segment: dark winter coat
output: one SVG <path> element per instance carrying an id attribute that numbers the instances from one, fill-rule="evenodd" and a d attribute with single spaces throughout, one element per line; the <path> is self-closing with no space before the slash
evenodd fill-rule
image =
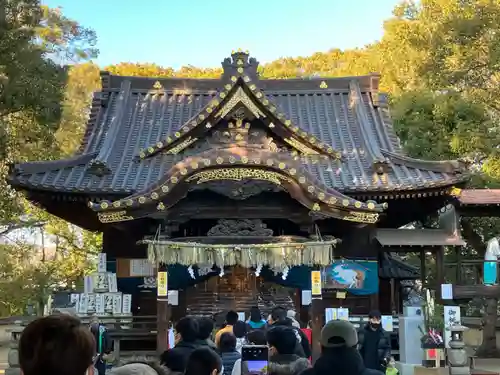
<path id="1" fill-rule="evenodd" d="M 305 358 L 300 357 L 296 355 L 275 355 L 270 358 L 268 366 L 268 375 L 297 375 L 301 373 L 306 369 L 310 367 L 309 361 Z"/>
<path id="2" fill-rule="evenodd" d="M 181 341 L 176 344 L 174 348 L 168 350 L 172 356 L 171 358 L 176 358 L 171 362 L 175 362 L 176 365 L 172 367 L 169 366 L 172 371 L 183 372 L 185 371 L 187 365 L 188 359 L 191 353 L 200 346 L 195 342 L 189 342 Z"/>
<path id="3" fill-rule="evenodd" d="M 313 367 L 301 372 L 300 375 L 381 375 L 385 375 L 380 371 L 374 370 L 366 368 L 358 351 L 354 348 L 341 348 L 337 349 L 324 349 L 321 355 L 315 363 Z"/>
<path id="4" fill-rule="evenodd" d="M 235 351 L 233 352 L 225 352 L 221 353 L 222 364 L 223 366 L 224 372 L 223 370 L 223 375 L 231 375 L 233 370 L 234 365 L 237 360 L 241 358 L 241 356 L 239 352 Z"/>
<path id="5" fill-rule="evenodd" d="M 383 363 L 390 358 L 391 352 L 391 347 L 390 338 L 386 331 L 380 326 L 374 331 L 369 324 L 368 324 L 358 332 L 358 348 L 361 355 L 367 368 L 380 370 Z"/>

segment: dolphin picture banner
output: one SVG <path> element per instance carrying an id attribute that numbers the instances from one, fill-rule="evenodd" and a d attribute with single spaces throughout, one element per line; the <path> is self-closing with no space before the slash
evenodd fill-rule
<path id="1" fill-rule="evenodd" d="M 378 261 L 361 261 L 344 259 L 336 261 L 330 266 L 323 268 L 322 273 L 323 289 L 343 289 L 350 293 L 358 295 L 366 295 L 378 293 L 379 286 L 378 265 Z"/>

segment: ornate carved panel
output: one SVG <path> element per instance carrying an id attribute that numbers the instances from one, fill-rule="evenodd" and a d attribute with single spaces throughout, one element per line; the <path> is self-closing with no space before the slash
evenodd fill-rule
<path id="1" fill-rule="evenodd" d="M 265 223 L 258 219 L 243 219 L 239 220 L 225 219 L 218 220 L 218 224 L 213 227 L 208 231 L 207 236 L 260 236 L 258 237 L 273 236 L 273 230 L 269 229 Z"/>
<path id="2" fill-rule="evenodd" d="M 240 181 L 212 181 L 202 184 L 190 185 L 190 191 L 203 190 L 209 190 L 214 192 L 236 200 L 244 200 L 252 196 L 254 196 L 264 192 L 278 192 L 283 191 L 282 187 L 266 181 L 246 180 Z"/>

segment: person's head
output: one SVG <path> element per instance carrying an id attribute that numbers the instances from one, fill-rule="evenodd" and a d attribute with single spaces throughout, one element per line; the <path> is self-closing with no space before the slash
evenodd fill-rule
<path id="1" fill-rule="evenodd" d="M 257 323 L 261 321 L 262 319 L 262 315 L 259 308 L 257 306 L 253 306 L 250 310 L 250 321 Z"/>
<path id="2" fill-rule="evenodd" d="M 232 352 L 236 351 L 236 338 L 233 334 L 229 333 L 223 333 L 220 338 L 219 343 L 219 349 L 221 353 L 228 352 Z"/>
<path id="3" fill-rule="evenodd" d="M 287 355 L 294 354 L 296 349 L 297 341 L 297 337 L 294 330 L 291 328 L 283 326 L 275 326 L 268 331 L 266 335 L 267 342 L 269 346 L 269 351 L 270 355 Z"/>
<path id="4" fill-rule="evenodd" d="M 286 317 L 279 320 L 274 323 L 275 326 L 282 326 L 291 327 L 293 326 L 293 322 L 290 318 Z"/>
<path id="5" fill-rule="evenodd" d="M 248 333 L 246 337 L 247 342 L 252 345 L 267 345 L 266 335 L 263 330 L 253 330 Z"/>
<path id="6" fill-rule="evenodd" d="M 179 354 L 179 352 L 169 349 L 165 351 L 160 355 L 160 364 L 168 369 L 172 372 L 177 372 L 182 373 L 185 368 L 185 362 L 183 356 Z"/>
<path id="7" fill-rule="evenodd" d="M 86 373 L 93 374 L 93 358 L 96 348 L 94 337 L 87 326 L 81 324 L 80 320 L 69 315 L 53 315 L 37 319 L 30 323 L 23 331 L 19 341 L 19 362 L 23 375 L 37 375 L 41 374 L 62 375 L 85 375 Z"/>
<path id="8" fill-rule="evenodd" d="M 175 343 L 176 345 L 179 341 L 192 342 L 198 339 L 199 333 L 199 328 L 198 323 L 196 319 L 192 317 L 184 317 L 179 320 L 176 324 L 174 328 L 175 332 Z"/>
<path id="9" fill-rule="evenodd" d="M 269 324 L 273 324 L 282 319 L 286 318 L 286 310 L 282 307 L 279 306 L 274 308 L 273 309 L 269 318 L 268 317 L 268 322 Z"/>
<path id="10" fill-rule="evenodd" d="M 369 323 L 372 329 L 376 329 L 375 330 L 379 328 L 381 324 L 381 315 L 380 311 L 376 310 L 372 310 L 374 311 L 370 311 L 369 316 Z"/>
<path id="11" fill-rule="evenodd" d="M 226 323 L 229 325 L 234 326 L 234 324 L 238 321 L 239 317 L 238 318 L 238 313 L 234 311 L 229 311 L 226 315 Z"/>
<path id="12" fill-rule="evenodd" d="M 356 348 L 358 343 L 358 336 L 357 331 L 353 324 L 347 321 L 341 320 L 332 320 L 325 325 L 321 331 L 320 343 L 323 352 L 325 351 L 343 348 Z"/>
<path id="13" fill-rule="evenodd" d="M 247 330 L 247 325 L 246 323 L 241 321 L 237 321 L 233 326 L 233 334 L 234 334 L 236 338 L 243 338 L 246 336 Z"/>
<path id="14" fill-rule="evenodd" d="M 206 347 L 201 347 L 194 350 L 190 355 L 188 359 L 187 364 L 184 375 L 217 375 L 222 369 L 222 364 L 220 356 L 211 349 Z"/>
<path id="15" fill-rule="evenodd" d="M 167 373 L 164 368 L 155 363 L 137 362 L 132 362 L 119 367 L 115 367 L 110 371 L 109 375 L 166 375 Z"/>
<path id="16" fill-rule="evenodd" d="M 293 310 L 288 310 L 287 313 L 287 317 L 291 319 L 296 319 L 296 312 Z"/>
<path id="17" fill-rule="evenodd" d="M 198 323 L 199 339 L 201 340 L 205 340 L 209 339 L 214 329 L 214 321 L 210 318 L 206 317 L 202 317 L 198 319 Z"/>

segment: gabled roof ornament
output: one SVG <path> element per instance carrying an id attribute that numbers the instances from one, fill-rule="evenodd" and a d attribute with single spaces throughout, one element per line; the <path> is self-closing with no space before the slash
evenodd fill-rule
<path id="1" fill-rule="evenodd" d="M 244 72 L 249 78 L 253 80 L 258 78 L 257 70 L 259 63 L 255 58 L 249 58 L 249 51 L 243 51 L 240 49 L 237 51 L 232 51 L 230 58 L 226 58 L 222 63 L 223 71 L 222 79 L 228 79 L 232 76 L 236 76 L 240 75 Z"/>

